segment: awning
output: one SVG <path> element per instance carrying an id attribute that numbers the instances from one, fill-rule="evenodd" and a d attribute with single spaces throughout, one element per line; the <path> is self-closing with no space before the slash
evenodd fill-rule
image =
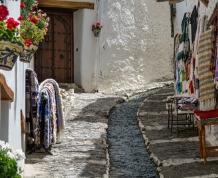
<path id="1" fill-rule="evenodd" d="M 1 91 L 0 89 L 1 94 L 0 97 L 1 95 L 1 100 L 8 100 L 12 102 L 14 99 L 14 93 L 7 84 L 4 76 L 1 72 L 0 75 L 0 83 Z"/>
<path id="2" fill-rule="evenodd" d="M 42 7 L 50 7 L 59 8 L 76 9 L 81 9 L 85 8 L 90 9 L 94 9 L 94 4 L 93 0 L 88 1 L 88 0 L 85 1 L 81 0 L 39 0 L 39 6 Z"/>

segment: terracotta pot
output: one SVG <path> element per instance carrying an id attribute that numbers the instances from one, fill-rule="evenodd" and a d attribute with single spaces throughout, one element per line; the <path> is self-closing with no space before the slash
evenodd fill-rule
<path id="1" fill-rule="evenodd" d="M 0 39 L 0 69 L 6 70 L 10 71 L 13 67 L 17 60 L 17 58 L 21 53 L 23 50 L 23 44 L 19 42 L 11 42 L 7 39 Z"/>
<path id="2" fill-rule="evenodd" d="M 20 60 L 21 62 L 30 63 L 30 62 L 33 57 L 35 53 L 38 48 L 38 44 L 33 43 L 33 45 L 32 43 L 29 47 L 25 45 L 24 44 L 24 49 L 20 56 Z"/>
<path id="3" fill-rule="evenodd" d="M 92 30 L 94 31 L 94 36 L 97 37 L 99 36 L 100 31 L 101 30 L 97 29 Z"/>

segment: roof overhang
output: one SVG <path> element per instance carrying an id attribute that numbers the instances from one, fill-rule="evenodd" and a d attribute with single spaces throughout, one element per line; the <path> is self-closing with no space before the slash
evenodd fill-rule
<path id="1" fill-rule="evenodd" d="M 74 0 L 39 0 L 39 3 L 40 7 L 48 7 L 59 8 L 76 9 L 81 9 L 85 8 L 90 9 L 94 9 L 94 3 L 92 1 Z"/>

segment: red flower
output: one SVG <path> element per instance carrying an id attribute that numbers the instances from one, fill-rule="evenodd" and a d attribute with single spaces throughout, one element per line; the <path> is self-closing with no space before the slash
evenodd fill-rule
<path id="1" fill-rule="evenodd" d="M 6 20 L 6 18 L 9 14 L 7 7 L 3 5 L 0 5 L 0 21 Z"/>
<path id="2" fill-rule="evenodd" d="M 45 28 L 45 31 L 48 32 L 48 28 Z"/>
<path id="3" fill-rule="evenodd" d="M 31 17 L 30 20 L 32 22 L 35 24 L 39 23 L 38 22 L 38 19 L 34 18 L 36 17 Z"/>
<path id="4" fill-rule="evenodd" d="M 100 22 L 98 22 L 95 24 L 100 26 L 101 25 Z"/>
<path id="5" fill-rule="evenodd" d="M 12 18 L 8 18 L 6 22 L 7 24 L 7 28 L 10 30 L 17 27 L 19 24 L 20 23 L 16 21 Z"/>
<path id="6" fill-rule="evenodd" d="M 24 42 L 25 45 L 29 47 L 32 43 L 33 42 L 29 39 L 25 39 Z"/>
<path id="7" fill-rule="evenodd" d="M 18 20 L 20 21 L 24 20 L 23 16 L 19 16 Z"/>
<path id="8" fill-rule="evenodd" d="M 23 3 L 21 3 L 20 6 L 21 9 L 25 8 L 25 4 Z"/>

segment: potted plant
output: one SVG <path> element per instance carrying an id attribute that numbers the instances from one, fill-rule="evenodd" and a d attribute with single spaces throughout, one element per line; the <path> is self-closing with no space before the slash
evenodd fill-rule
<path id="1" fill-rule="evenodd" d="M 11 70 L 13 67 L 16 61 L 18 56 L 20 55 L 23 50 L 23 44 L 21 43 L 21 39 L 19 35 L 19 30 L 18 28 L 19 24 L 20 23 L 13 18 L 8 18 L 8 13 L 9 15 L 8 8 L 4 5 L 0 5 L 0 69 L 7 70 Z"/>
<path id="2" fill-rule="evenodd" d="M 25 158 L 25 154 L 20 150 L 18 150 L 14 151 L 11 146 L 7 143 L 4 143 L 6 142 L 0 140 L 0 177 L 3 178 L 10 177 L 17 178 L 21 178 L 21 174 L 22 172 L 21 168 L 18 164 L 18 162 L 24 160 Z"/>
<path id="3" fill-rule="evenodd" d="M 23 3 L 21 3 L 21 15 L 19 18 L 20 22 L 21 20 L 20 33 L 21 37 L 23 41 L 24 46 L 24 50 L 19 59 L 23 62 L 27 62 L 29 63 L 33 56 L 35 52 L 38 48 L 39 42 L 41 42 L 46 34 L 48 25 L 49 23 L 49 18 L 46 13 L 39 9 L 38 8 L 38 2 L 33 0 L 23 1 Z"/>
<path id="4" fill-rule="evenodd" d="M 100 22 L 96 22 L 98 23 L 92 25 L 92 31 L 94 32 L 94 36 L 97 37 L 98 37 L 98 36 L 100 32 L 103 27 Z"/>

